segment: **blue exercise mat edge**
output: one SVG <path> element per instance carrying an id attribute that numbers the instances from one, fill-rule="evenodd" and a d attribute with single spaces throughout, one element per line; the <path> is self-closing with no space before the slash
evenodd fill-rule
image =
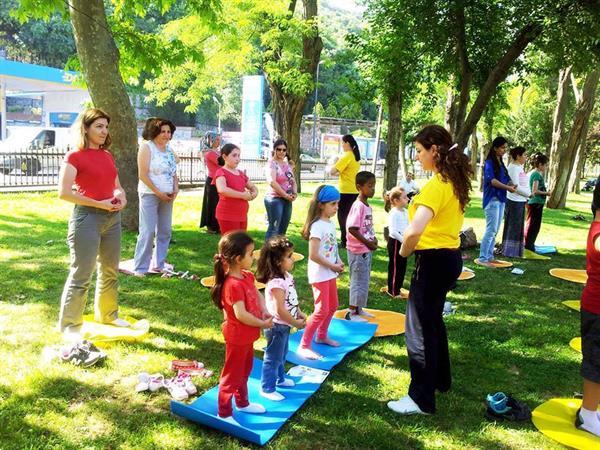
<path id="1" fill-rule="evenodd" d="M 302 365 L 318 369 L 329 371 L 343 360 L 346 355 L 351 352 L 362 346 L 372 339 L 377 329 L 378 325 L 373 323 L 364 322 L 364 323 L 350 321 L 342 319 L 333 318 L 328 329 L 328 336 L 331 338 L 340 342 L 340 347 L 332 347 L 327 345 L 314 343 L 312 345 L 312 349 L 325 357 L 321 360 L 310 360 L 302 357 L 295 352 L 298 347 L 304 331 L 302 330 L 290 335 L 289 344 L 289 348 L 286 359 L 289 362 L 296 365 Z"/>
<path id="2" fill-rule="evenodd" d="M 535 248 L 535 252 L 541 255 L 552 254 L 557 253 L 557 249 L 555 246 L 549 245 L 537 246 L 536 244 Z"/>
<path id="3" fill-rule="evenodd" d="M 172 413 L 184 418 L 218 430 L 235 437 L 263 446 L 273 438 L 283 426 L 321 386 L 323 383 L 301 383 L 299 377 L 290 377 L 298 383 L 294 388 L 277 388 L 287 398 L 281 402 L 273 402 L 259 395 L 262 366 L 262 360 L 254 358 L 253 368 L 248 381 L 249 401 L 261 403 L 268 411 L 264 414 L 248 414 L 237 412 L 234 407 L 234 417 L 238 423 L 228 422 L 218 417 L 217 410 L 218 385 L 207 391 L 190 405 L 173 400 L 170 403 Z M 252 428 L 253 423 L 258 426 Z"/>

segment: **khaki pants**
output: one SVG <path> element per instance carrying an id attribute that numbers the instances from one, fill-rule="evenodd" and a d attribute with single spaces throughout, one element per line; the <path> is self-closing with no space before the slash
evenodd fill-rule
<path id="1" fill-rule="evenodd" d="M 79 332 L 83 321 L 83 315 L 88 295 L 88 290 L 94 270 L 97 266 L 97 276 L 94 308 L 96 321 L 106 323 L 113 321 L 118 317 L 117 295 L 118 289 L 118 268 L 120 257 L 121 217 L 120 212 L 114 213 L 91 207 L 76 205 L 69 223 L 69 228 L 67 241 L 70 249 L 71 262 L 69 274 L 65 284 L 61 300 L 59 323 L 60 331 Z"/>

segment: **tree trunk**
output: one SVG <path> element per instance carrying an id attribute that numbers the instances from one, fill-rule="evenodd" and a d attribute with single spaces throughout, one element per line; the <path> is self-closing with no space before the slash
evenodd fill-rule
<path id="1" fill-rule="evenodd" d="M 574 170 L 571 176 L 571 182 L 570 191 L 579 195 L 581 191 L 581 181 L 584 176 L 584 170 L 586 159 L 585 149 L 586 145 L 586 139 L 583 139 L 583 142 L 579 143 L 576 159 L 574 166 Z M 586 132 L 582 133 L 585 137 L 587 134 L 587 129 Z M 586 129 L 588 128 L 586 125 Z M 589 120 L 588 123 L 589 126 Z"/>
<path id="2" fill-rule="evenodd" d="M 134 111 L 119 71 L 119 52 L 106 19 L 103 0 L 71 0 L 69 10 L 77 51 L 88 88 L 94 106 L 103 110 L 111 117 L 110 132 L 112 139 L 111 151 L 118 167 L 120 181 L 127 195 L 128 206 L 123 210 L 122 219 L 123 227 L 130 230 L 136 230 L 138 226 L 138 207 L 137 186 L 138 182 L 137 165 L 137 129 Z"/>
<path id="3" fill-rule="evenodd" d="M 283 137 L 288 142 L 288 155 L 294 165 L 294 172 L 297 180 L 298 192 L 301 192 L 301 183 L 300 174 L 301 168 L 300 157 L 300 130 L 303 110 L 308 96 L 308 92 L 303 95 L 299 95 L 287 92 L 285 86 L 278 84 L 266 72 L 266 76 L 272 94 L 275 120 L 275 126 L 277 133 Z M 302 62 L 299 69 L 303 73 L 310 74 L 316 82 L 315 76 L 323 44 L 318 32 L 318 9 L 317 0 L 303 0 L 303 18 L 313 29 L 311 33 L 303 36 Z M 289 11 L 293 14 L 296 4 L 296 0 L 291 0 L 289 4 Z"/>
<path id="4" fill-rule="evenodd" d="M 388 190 L 397 185 L 397 179 L 399 159 L 399 153 L 402 153 L 400 146 L 402 131 L 402 124 L 401 120 L 402 108 L 402 95 L 396 92 L 388 96 L 388 133 L 387 140 L 388 150 L 386 154 L 384 172 L 384 189 Z M 406 170 L 404 166 L 403 171 L 403 176 L 406 177 Z M 401 159 L 404 159 L 402 155 Z"/>
<path id="5" fill-rule="evenodd" d="M 479 121 L 487 105 L 492 97 L 496 92 L 497 87 L 506 77 L 512 65 L 522 53 L 529 43 L 538 37 L 542 31 L 543 27 L 537 24 L 528 24 L 521 29 L 517 34 L 513 42 L 499 61 L 495 65 L 481 89 L 465 121 L 460 125 L 455 139 L 461 149 L 466 146 L 468 138 Z"/>
<path id="6" fill-rule="evenodd" d="M 276 112 L 275 116 L 274 125 L 278 135 L 285 139 L 288 145 L 288 157 L 294 164 L 294 174 L 297 181 L 298 192 L 301 192 L 301 185 L 300 181 L 301 165 L 299 157 L 300 153 L 300 131 L 302 119 L 302 114 L 306 100 L 306 97 L 301 98 L 293 95 L 285 95 L 280 87 L 274 83 L 269 82 L 270 90 L 272 99 L 272 103 Z"/>
<path id="7" fill-rule="evenodd" d="M 469 149 L 470 147 L 470 159 L 472 168 L 474 174 L 477 173 L 477 168 L 479 156 L 479 143 L 477 135 L 477 128 L 475 128 L 470 138 L 471 143 Z"/>
<path id="8" fill-rule="evenodd" d="M 561 166 L 556 179 L 552 193 L 548 200 L 548 207 L 553 208 L 565 208 L 568 189 L 569 176 L 572 170 L 576 151 L 579 144 L 584 139 L 583 132 L 586 130 L 589 119 L 594 106 L 596 92 L 600 76 L 600 69 L 596 69 L 589 73 L 586 78 L 580 101 L 577 105 L 575 112 L 572 126 L 561 158 L 559 163 Z"/>
<path id="9" fill-rule="evenodd" d="M 456 98 L 454 86 L 454 78 L 455 77 L 451 76 L 449 82 L 447 90 L 446 102 L 445 107 L 445 127 L 452 136 L 456 135 L 455 134 L 456 118 Z"/>
<path id="10" fill-rule="evenodd" d="M 568 108 L 568 96 L 570 79 L 571 67 L 568 67 L 559 71 L 557 94 L 557 102 L 553 116 L 553 123 L 552 138 L 549 158 L 550 162 L 547 175 L 548 186 L 552 189 L 559 173 L 559 165 L 561 168 L 561 156 L 563 152 L 564 142 L 564 130 L 566 113 Z"/>
<path id="11" fill-rule="evenodd" d="M 472 73 L 469 62 L 465 32 L 466 24 L 464 12 L 465 4 L 461 2 L 456 9 L 455 14 L 456 46 L 458 60 L 460 71 L 460 89 L 458 103 L 455 113 L 455 121 L 452 136 L 461 129 L 465 119 L 467 107 L 470 99 L 470 90 L 472 77 Z M 459 148 L 462 152 L 466 145 L 466 138 L 463 144 L 459 143 Z"/>
<path id="12" fill-rule="evenodd" d="M 479 169 L 477 172 L 479 192 L 483 192 L 483 173 L 486 155 L 486 151 L 490 148 L 493 140 L 493 131 L 494 119 L 493 114 L 489 111 L 487 111 L 483 119 L 483 135 L 484 141 L 480 147 L 479 158 Z"/>

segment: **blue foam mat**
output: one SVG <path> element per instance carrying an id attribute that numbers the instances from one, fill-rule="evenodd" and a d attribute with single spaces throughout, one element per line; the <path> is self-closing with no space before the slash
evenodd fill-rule
<path id="1" fill-rule="evenodd" d="M 324 359 L 318 360 L 310 360 L 302 357 L 296 353 L 304 331 L 299 331 L 290 335 L 289 342 L 289 350 L 286 358 L 289 362 L 323 370 L 330 370 L 341 361 L 347 354 L 368 342 L 374 335 L 377 328 L 377 324 L 352 322 L 346 320 L 333 318 L 330 324 L 328 332 L 329 337 L 340 342 L 340 347 L 332 347 L 327 345 L 319 344 L 313 342 L 312 346 L 313 350 L 322 355 Z"/>
<path id="2" fill-rule="evenodd" d="M 273 402 L 259 395 L 262 364 L 261 360 L 254 358 L 253 368 L 248 381 L 249 401 L 262 404 L 268 411 L 263 414 L 248 414 L 236 411 L 235 406 L 233 414 L 234 423 L 218 418 L 217 411 L 218 385 L 211 389 L 189 405 L 175 401 L 171 401 L 171 411 L 175 414 L 187 419 L 219 430 L 231 435 L 259 445 L 265 445 L 278 431 L 291 416 L 296 413 L 309 397 L 318 390 L 322 383 L 302 377 L 288 376 L 296 382 L 296 386 L 292 388 L 278 388 L 277 390 L 287 398 L 280 402 Z"/>
<path id="3" fill-rule="evenodd" d="M 552 254 L 557 253 L 557 250 L 555 246 L 549 245 L 540 246 L 536 245 L 535 248 L 535 252 L 542 255 L 548 254 Z"/>

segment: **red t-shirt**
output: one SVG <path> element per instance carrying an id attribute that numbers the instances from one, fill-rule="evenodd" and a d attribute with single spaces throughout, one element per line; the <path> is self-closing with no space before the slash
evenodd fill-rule
<path id="1" fill-rule="evenodd" d="M 245 309 L 251 314 L 261 319 L 261 310 L 259 301 L 258 292 L 255 286 L 255 279 L 252 273 L 246 270 L 242 271 L 243 280 L 229 275 L 224 282 L 221 295 L 221 299 L 225 316 L 225 320 L 222 326 L 222 330 L 225 341 L 234 344 L 245 344 L 254 342 L 260 337 L 260 328 L 246 325 L 241 322 L 237 319 L 233 308 L 233 304 L 243 300 Z"/>
<path id="2" fill-rule="evenodd" d="M 596 314 L 600 314 L 600 253 L 595 248 L 594 241 L 600 234 L 600 222 L 595 221 L 591 224 L 588 236 L 586 254 L 587 267 L 586 268 L 588 279 L 582 293 L 581 302 L 581 308 L 589 312 Z"/>
<path id="3" fill-rule="evenodd" d="M 208 177 L 214 178 L 216 172 L 220 167 L 218 161 L 219 153 L 209 150 L 204 153 L 205 164 L 207 165 Z"/>
<path id="4" fill-rule="evenodd" d="M 243 199 L 227 197 L 219 192 L 219 201 L 216 208 L 215 218 L 226 221 L 243 221 L 247 220 L 247 214 L 249 207 L 248 201 Z M 220 167 L 216 172 L 212 182 L 214 185 L 219 177 L 225 177 L 226 183 L 228 188 L 233 189 L 240 192 L 244 192 L 248 179 L 245 173 L 240 170 L 237 176 L 228 170 Z"/>
<path id="5" fill-rule="evenodd" d="M 104 149 L 83 149 L 69 151 L 65 156 L 64 161 L 72 165 L 77 171 L 75 179 L 75 184 L 77 192 L 86 197 L 96 200 L 105 200 L 113 197 L 116 186 L 117 169 L 113 158 L 110 152 Z"/>

